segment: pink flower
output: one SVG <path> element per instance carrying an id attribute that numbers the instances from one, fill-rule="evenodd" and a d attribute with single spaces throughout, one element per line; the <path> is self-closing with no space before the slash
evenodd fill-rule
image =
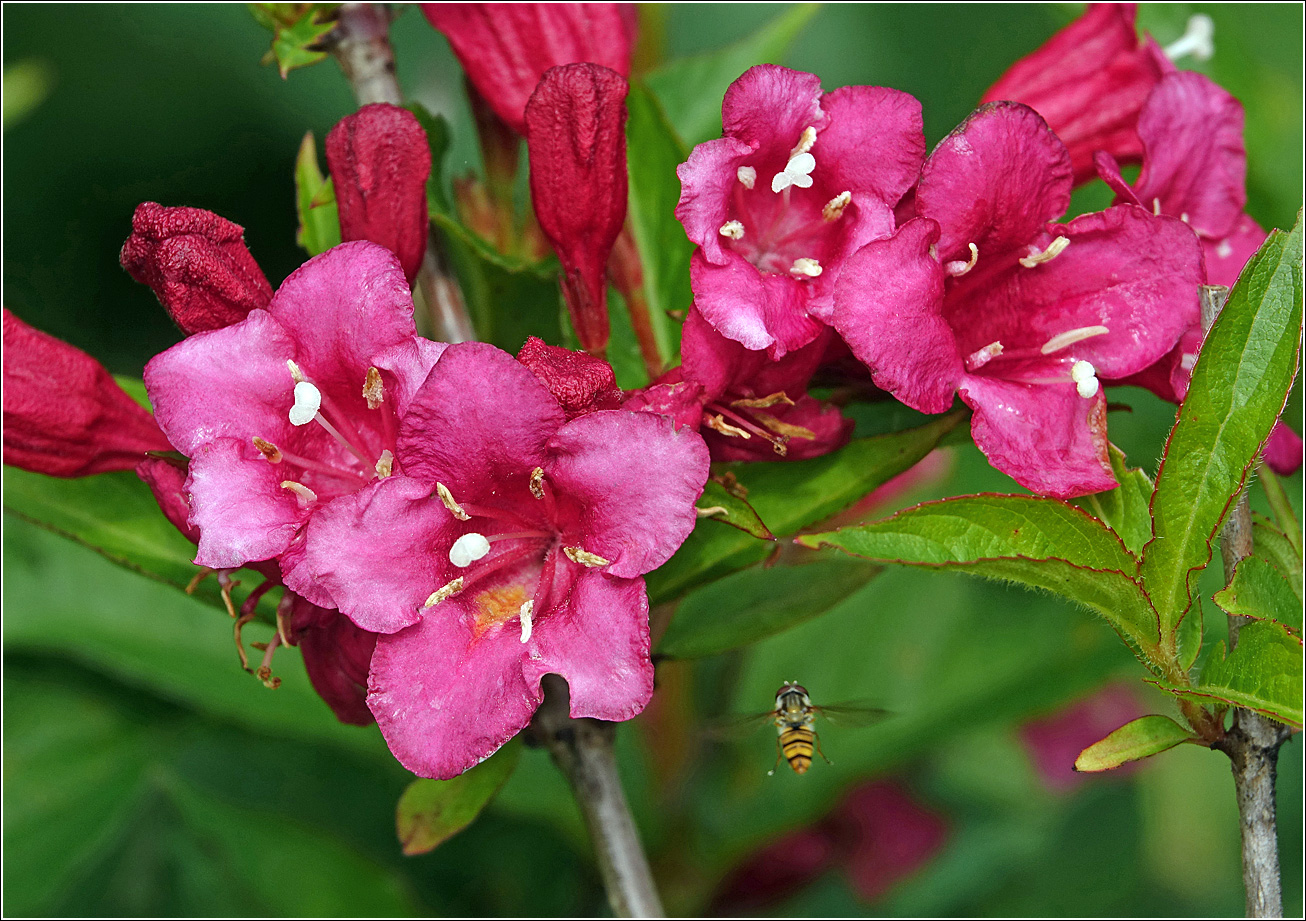
<path id="1" fill-rule="evenodd" d="M 1028 721 L 1020 729 L 1020 738 L 1045 785 L 1056 792 L 1064 792 L 1077 786 L 1087 779 L 1086 775 L 1075 772 L 1073 765 L 1081 752 L 1122 726 L 1144 715 L 1145 711 L 1130 688 L 1123 685 L 1110 685 L 1050 716 Z M 1138 764 L 1132 764 L 1116 770 L 1116 777 L 1133 770 Z"/>
<path id="2" fill-rule="evenodd" d="M 1068 206 L 1072 180 L 1069 155 L 1039 116 L 1024 105 L 997 103 L 982 107 L 938 146 L 922 170 L 916 200 L 918 216 L 888 239 L 867 244 L 846 266 L 837 291 L 834 324 L 857 356 L 870 367 L 876 384 L 924 413 L 946 411 L 957 393 L 975 411 L 971 433 L 992 464 L 1033 491 L 1064 498 L 1111 488 L 1115 483 L 1106 454 L 1105 401 L 1098 379 L 1121 379 L 1151 364 L 1174 346 L 1196 306 L 1202 268 L 1200 244 L 1184 223 L 1128 205 L 1078 217 L 1068 224 L 1048 224 Z"/>
<path id="3" fill-rule="evenodd" d="M 925 152 L 920 104 L 908 94 L 879 87 L 847 87 L 822 95 L 818 76 L 763 64 L 746 71 L 727 91 L 722 106 L 724 138 L 698 145 L 677 171 L 683 191 L 675 213 L 698 248 L 691 263 L 691 281 L 698 310 L 719 333 L 754 350 L 768 349 L 775 359 L 814 340 L 833 312 L 833 288 L 844 260 L 865 243 L 888 235 L 894 228 L 893 208 L 915 181 Z"/>
<path id="4" fill-rule="evenodd" d="M 379 245 L 361 241 L 341 245 L 309 261 L 282 283 L 267 310 L 255 311 L 235 325 L 194 335 L 150 361 L 143 376 L 160 424 L 172 445 L 191 459 L 185 488 L 191 499 L 191 522 L 201 532 L 196 563 L 215 568 L 236 567 L 251 561 L 279 558 L 287 585 L 315 604 L 332 607 L 330 598 L 300 568 L 303 529 L 315 513 L 331 502 L 397 470 L 392 459 L 399 416 L 443 347 L 415 337 L 411 294 L 397 258 Z"/>
<path id="5" fill-rule="evenodd" d="M 1196 72 L 1167 74 L 1152 93 L 1138 118 L 1137 130 L 1143 148 L 1143 168 L 1132 187 L 1124 179 L 1114 158 L 1103 150 L 1094 158 L 1100 175 L 1122 201 L 1181 219 L 1195 231 L 1203 245 L 1207 283 L 1232 287 L 1245 264 L 1264 241 L 1266 233 L 1245 211 L 1246 154 L 1243 142 L 1243 108 L 1236 99 L 1212 81 Z M 1203 339 L 1199 314 L 1192 313 L 1178 345 L 1158 362 L 1125 381 L 1145 387 L 1171 402 L 1181 402 L 1187 391 L 1189 378 Z M 1279 422 L 1265 450 L 1265 460 L 1275 471 L 1289 475 L 1302 465 L 1301 438 Z"/>
<path id="6" fill-rule="evenodd" d="M 1084 15 L 1054 35 L 1038 49 L 1016 63 L 985 93 L 982 102 L 1007 100 L 1026 104 L 1039 113 L 1068 149 L 1076 183 L 1085 181 L 1094 175 L 1093 155 L 1103 149 L 1122 161 L 1135 162 L 1144 152 L 1135 127 L 1140 109 L 1161 77 L 1174 67 L 1150 36 L 1140 42 L 1135 28 L 1136 4 L 1090 4 Z"/>
<path id="7" fill-rule="evenodd" d="M 149 286 L 180 328 L 187 334 L 228 326 L 244 318 L 251 310 L 267 307 L 273 293 L 270 284 L 243 242 L 243 228 L 211 212 L 191 207 L 165 207 L 151 201 L 138 206 L 133 216 L 133 231 L 121 250 L 120 263 L 135 280 Z"/>
<path id="8" fill-rule="evenodd" d="M 642 710 L 653 691 L 644 575 L 666 561 L 694 527 L 696 502 L 708 474 L 708 452 L 698 435 L 675 431 L 670 420 L 647 414 L 602 409 L 569 420 L 562 406 L 525 366 L 488 344 L 468 343 L 449 347 L 401 417 L 395 453 L 405 472 L 330 503 L 311 523 L 307 541 L 308 565 L 342 611 L 364 630 L 381 633 L 371 665 L 368 703 L 395 757 L 420 776 L 451 778 L 487 757 L 528 723 L 541 698 L 540 681 L 545 673 L 560 673 L 570 684 L 572 715 L 624 721 Z"/>
<path id="9" fill-rule="evenodd" d="M 634 5 L 601 3 L 523 3 L 517 4 L 429 3 L 420 5 L 430 23 L 445 35 L 471 82 L 499 116 L 519 134 L 526 134 L 525 108 L 544 73 L 554 66 L 589 62 L 628 76 L 635 33 Z"/>
<path id="10" fill-rule="evenodd" d="M 606 302 L 606 264 L 626 216 L 628 192 L 625 133 L 627 82 L 620 74 L 595 64 L 573 64 L 548 70 L 529 100 L 525 114 L 532 200 L 538 223 L 560 257 L 562 289 L 576 334 L 585 351 L 601 352 L 608 342 L 608 316 Z"/>
<path id="11" fill-rule="evenodd" d="M 341 722 L 354 725 L 367 726 L 375 721 L 366 703 L 368 673 L 377 638 L 376 634 L 361 629 L 338 611 L 319 607 L 298 596 L 291 596 L 291 638 L 301 651 L 306 671 L 314 689 L 331 708 Z"/>
<path id="12" fill-rule="evenodd" d="M 326 137 L 325 149 L 336 197 L 343 241 L 369 240 L 385 247 L 397 255 L 410 285 L 420 267 L 427 246 L 428 224 L 426 185 L 431 166 L 431 154 L 426 136 L 415 116 L 407 110 L 384 102 L 365 106 L 340 121 Z"/>
<path id="13" fill-rule="evenodd" d="M 7 309 L 3 309 L 3 463 L 51 476 L 74 477 L 135 468 L 149 451 L 172 450 L 148 411 L 134 401 L 99 362 L 79 349 L 30 327 Z"/>
<path id="14" fill-rule="evenodd" d="M 690 309 L 682 333 L 682 366 L 667 373 L 651 386 L 627 398 L 624 408 L 665 414 L 702 434 L 715 461 L 797 459 L 816 457 L 839 448 L 850 438 L 853 422 L 843 418 L 838 410 L 806 394 L 809 381 L 824 356 L 830 333 L 824 329 L 815 341 L 774 361 L 764 351 L 752 351 L 718 334 L 694 307 Z"/>

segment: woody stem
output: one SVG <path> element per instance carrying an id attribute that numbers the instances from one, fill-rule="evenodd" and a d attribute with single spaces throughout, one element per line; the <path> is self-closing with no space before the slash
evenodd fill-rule
<path id="1" fill-rule="evenodd" d="M 1278 750 L 1289 735 L 1288 728 L 1250 710 L 1234 709 L 1232 729 L 1214 746 L 1230 757 L 1240 818 L 1243 874 L 1247 917 L 1282 917 L 1281 877 L 1277 841 L 1275 790 Z M 1226 583 L 1232 580 L 1235 566 L 1253 552 L 1253 532 L 1247 494 L 1244 488 L 1222 530 L 1220 538 L 1222 560 Z M 1202 289 L 1202 323 L 1208 332 L 1228 297 L 1228 288 L 1208 285 Z M 1229 615 L 1229 651 L 1236 645 L 1239 631 L 1248 619 Z"/>
<path id="2" fill-rule="evenodd" d="M 338 61 L 342 71 L 349 81 L 360 106 L 381 102 L 402 106 L 403 96 L 396 77 L 393 51 L 388 36 L 391 14 L 389 6 L 384 4 L 346 3 L 340 7 L 336 26 L 324 44 Z M 416 279 L 418 289 L 426 305 L 427 328 L 422 331 L 443 342 L 454 343 L 474 340 L 475 334 L 458 282 L 449 269 L 447 258 L 434 231 L 429 229 L 426 253 Z"/>
<path id="3" fill-rule="evenodd" d="M 632 819 L 617 770 L 613 746 L 616 724 L 590 719 L 574 719 L 569 716 L 569 690 L 564 679 L 552 674 L 543 677 L 544 699 L 530 726 L 533 734 L 547 749 L 570 783 L 593 842 L 599 867 L 613 913 L 620 917 L 664 917 L 664 913 L 637 830 Z"/>

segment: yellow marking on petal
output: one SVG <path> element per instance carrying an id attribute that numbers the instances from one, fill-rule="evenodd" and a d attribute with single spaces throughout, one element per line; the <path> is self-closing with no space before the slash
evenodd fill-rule
<path id="1" fill-rule="evenodd" d="M 1049 262 L 1055 258 L 1068 247 L 1070 242 L 1068 238 L 1063 236 L 1057 236 L 1043 252 L 1033 251 L 1027 256 L 1019 259 L 1019 263 L 1026 268 L 1033 268 L 1039 265 Z"/>
<path id="2" fill-rule="evenodd" d="M 369 367 L 366 376 L 362 394 L 366 400 L 369 409 L 374 410 L 378 408 L 384 400 L 384 389 L 379 371 L 374 367 Z"/>
<path id="3" fill-rule="evenodd" d="M 255 447 L 270 463 L 277 464 L 282 462 L 282 455 L 278 448 L 273 444 L 255 435 L 252 440 Z"/>
<path id="4" fill-rule="evenodd" d="M 585 550 L 579 547 L 564 547 L 564 553 L 572 561 L 590 568 L 597 568 L 609 565 L 610 561 L 598 555 Z"/>
<path id="5" fill-rule="evenodd" d="M 444 506 L 453 514 L 456 519 L 464 521 L 470 520 L 470 516 L 455 500 L 450 490 L 441 483 L 436 482 L 436 490 Z"/>
<path id="6" fill-rule="evenodd" d="M 474 637 L 478 639 L 491 629 L 502 624 L 515 617 L 520 615 L 522 607 L 531 601 L 523 585 L 511 584 L 488 589 L 477 594 L 473 601 L 475 609 L 473 628 Z"/>
<path id="7" fill-rule="evenodd" d="M 1043 355 L 1051 354 L 1081 341 L 1098 336 L 1109 333 L 1109 329 L 1101 325 L 1096 325 L 1069 330 L 1057 335 L 1044 344 L 1040 350 Z"/>

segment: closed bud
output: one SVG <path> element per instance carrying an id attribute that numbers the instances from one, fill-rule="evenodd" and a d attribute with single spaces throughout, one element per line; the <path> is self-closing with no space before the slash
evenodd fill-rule
<path id="1" fill-rule="evenodd" d="M 428 219 L 426 185 L 431 170 L 431 156 L 427 138 L 416 117 L 410 111 L 384 102 L 365 106 L 339 122 L 326 137 L 325 150 L 339 211 L 342 241 L 366 240 L 385 246 L 398 256 L 410 285 L 419 270 L 427 244 Z"/>
<path id="2" fill-rule="evenodd" d="M 151 201 L 138 206 L 133 216 L 133 231 L 120 252 L 120 262 L 134 279 L 149 286 L 180 328 L 188 334 L 229 326 L 241 320 L 253 309 L 265 308 L 272 298 L 271 286 L 243 241 L 243 228 L 207 210 L 188 207 L 165 207 Z"/>
<path id="3" fill-rule="evenodd" d="M 3 463 L 51 476 L 77 477 L 111 471 L 135 469 L 148 452 L 173 450 L 150 414 L 124 392 L 100 363 L 77 348 L 34 329 L 5 309 L 3 313 Z"/>
<path id="4" fill-rule="evenodd" d="M 557 252 L 563 268 L 563 290 L 576 333 L 586 351 L 602 351 L 608 339 L 605 272 L 608 258 L 625 220 L 628 190 L 625 135 L 627 82 L 620 74 L 596 64 L 573 64 L 551 69 L 541 81 L 526 108 L 527 136 L 532 198 L 539 225 Z"/>
<path id="5" fill-rule="evenodd" d="M 535 336 L 527 338 L 517 357 L 550 391 L 570 420 L 597 410 L 620 409 L 623 395 L 616 382 L 614 371 L 608 362 L 588 354 L 546 344 Z"/>

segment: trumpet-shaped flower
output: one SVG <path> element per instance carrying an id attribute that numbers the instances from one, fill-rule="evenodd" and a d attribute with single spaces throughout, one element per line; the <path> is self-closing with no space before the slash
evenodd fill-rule
<path id="1" fill-rule="evenodd" d="M 572 715 L 622 721 L 641 711 L 653 690 L 644 575 L 667 560 L 694 527 L 696 502 L 708 474 L 708 452 L 701 439 L 656 415 L 615 410 L 598 410 L 572 418 L 527 367 L 489 345 L 470 343 L 448 347 L 400 421 L 395 455 L 405 472 L 332 503 L 309 525 L 307 563 L 346 615 L 364 630 L 381 633 L 371 664 L 368 703 L 395 757 L 420 776 L 450 778 L 484 759 L 528 723 L 541 698 L 542 675 L 557 672 L 569 681 Z"/>
<path id="2" fill-rule="evenodd" d="M 397 257 L 375 243 L 345 243 L 309 261 L 282 283 L 267 310 L 257 310 L 235 325 L 194 335 L 153 359 L 145 368 L 145 381 L 159 424 L 173 446 L 191 459 L 186 487 L 191 500 L 190 522 L 200 530 L 197 564 L 219 568 L 235 567 L 251 561 L 279 558 L 287 585 L 313 603 L 331 607 L 331 600 L 301 568 L 302 529 L 330 501 L 395 473 L 394 452 L 399 416 L 444 346 L 416 338 L 411 295 Z"/>
<path id="3" fill-rule="evenodd" d="M 1021 104 L 997 103 L 982 107 L 938 146 L 923 169 L 916 197 L 917 215 L 889 239 L 868 244 L 848 262 L 836 295 L 835 327 L 872 372 L 876 384 L 922 412 L 943 412 L 957 392 L 974 411 L 973 438 L 993 464 L 1033 491 L 1068 498 L 1114 486 L 1106 450 L 1104 380 L 1124 378 L 1152 364 L 1175 345 L 1196 305 L 1203 270 L 1199 242 L 1185 223 L 1127 204 L 1053 225 L 1070 200 L 1072 170 L 1066 149 L 1036 113 Z"/>
<path id="4" fill-rule="evenodd" d="M 915 182 L 925 153 L 920 104 L 908 94 L 879 87 L 846 87 L 823 95 L 818 77 L 769 64 L 750 68 L 727 90 L 722 107 L 724 137 L 698 145 L 677 171 L 683 190 L 675 213 L 698 248 L 691 262 L 691 282 L 698 310 L 718 332 L 752 350 L 767 349 L 775 359 L 814 340 L 832 316 L 834 287 L 845 259 L 867 242 L 887 236 L 894 230 L 893 208 Z"/>

